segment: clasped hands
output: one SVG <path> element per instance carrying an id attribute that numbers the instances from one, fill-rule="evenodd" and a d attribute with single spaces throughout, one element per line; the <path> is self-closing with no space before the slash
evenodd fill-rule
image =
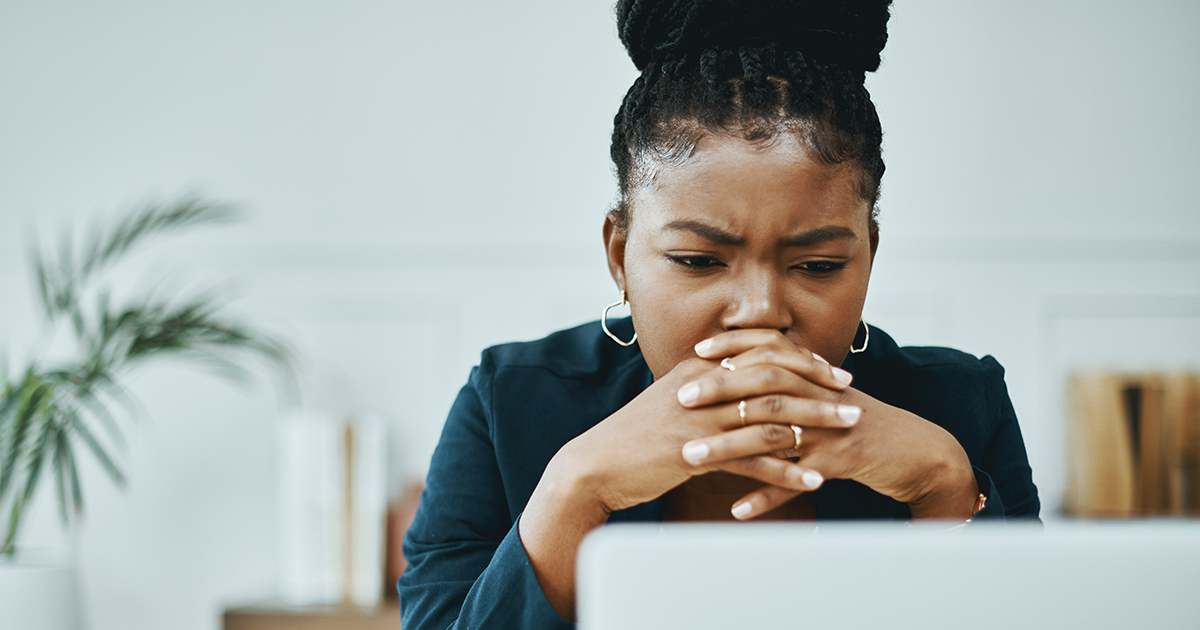
<path id="1" fill-rule="evenodd" d="M 958 442 L 945 430 L 909 412 L 881 402 L 851 387 L 851 375 L 807 350 L 798 347 L 776 330 L 729 330 L 696 345 L 697 358 L 683 361 L 623 408 L 567 446 L 606 511 L 615 511 L 655 499 L 692 477 L 718 470 L 759 480 L 766 484 L 734 502 L 730 509 L 736 518 L 747 519 L 762 515 L 802 493 L 815 490 L 828 478 L 852 479 L 909 505 L 915 518 L 969 518 L 977 490 L 969 460 Z M 793 426 L 798 427 L 803 443 L 793 452 L 797 437 Z M 799 462 L 783 458 L 799 455 Z"/>

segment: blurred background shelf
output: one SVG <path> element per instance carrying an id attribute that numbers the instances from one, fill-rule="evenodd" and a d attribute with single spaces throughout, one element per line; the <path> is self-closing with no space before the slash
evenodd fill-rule
<path id="1" fill-rule="evenodd" d="M 393 601 L 372 609 L 366 609 L 349 606 L 291 606 L 280 604 L 263 604 L 227 609 L 223 615 L 223 630 L 399 630 L 401 621 L 398 604 Z"/>

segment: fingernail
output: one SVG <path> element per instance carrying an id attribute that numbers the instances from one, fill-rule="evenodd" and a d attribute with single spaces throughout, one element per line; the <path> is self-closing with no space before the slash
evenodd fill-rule
<path id="1" fill-rule="evenodd" d="M 685 444 L 682 450 L 682 455 L 685 460 L 693 464 L 699 464 L 710 454 L 710 447 L 706 443 L 700 442 L 690 442 Z"/>
<path id="2" fill-rule="evenodd" d="M 837 408 L 837 415 L 843 420 L 846 425 L 854 425 L 858 420 L 862 414 L 862 410 L 860 407 L 847 405 L 839 405 Z"/>
<path id="3" fill-rule="evenodd" d="M 853 379 L 853 376 L 848 372 L 840 368 L 832 367 L 832 372 L 835 379 L 843 386 L 848 386 Z"/>
<path id="4" fill-rule="evenodd" d="M 804 482 L 809 488 L 814 490 L 820 487 L 823 482 L 823 477 L 817 471 L 810 470 L 803 473 L 802 478 Z"/>
<path id="5" fill-rule="evenodd" d="M 680 403 L 686 405 L 692 403 L 698 399 L 700 392 L 700 386 L 696 383 L 688 383 L 679 389 L 677 396 Z"/>
<path id="6" fill-rule="evenodd" d="M 817 360 L 828 365 L 828 361 L 819 355 L 815 353 L 812 353 L 812 357 Z"/>
<path id="7" fill-rule="evenodd" d="M 734 517 L 740 519 L 744 518 L 749 515 L 752 510 L 752 505 L 748 502 L 743 502 L 736 504 L 732 507 L 731 512 Z"/>
<path id="8" fill-rule="evenodd" d="M 712 339 L 706 339 L 696 344 L 694 348 L 698 355 L 703 355 L 709 351 L 712 347 L 713 343 Z"/>

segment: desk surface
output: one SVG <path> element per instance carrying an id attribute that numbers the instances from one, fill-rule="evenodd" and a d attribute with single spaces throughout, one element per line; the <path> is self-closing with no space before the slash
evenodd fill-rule
<path id="1" fill-rule="evenodd" d="M 223 616 L 223 630 L 398 630 L 400 626 L 400 612 L 396 602 L 390 602 L 374 609 L 364 609 L 348 606 L 290 606 L 279 604 L 254 605 L 227 609 Z"/>

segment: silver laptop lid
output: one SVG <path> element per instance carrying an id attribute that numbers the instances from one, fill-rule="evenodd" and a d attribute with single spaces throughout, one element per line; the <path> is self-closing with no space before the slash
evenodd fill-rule
<path id="1" fill-rule="evenodd" d="M 1200 628 L 1200 522 L 1172 522 L 1056 524 L 1044 532 L 1040 527 L 977 523 L 949 534 L 888 524 L 648 524 L 608 526 L 590 534 L 581 547 L 578 568 L 578 611 L 581 630 L 659 630 L 671 628 L 911 628 L 996 629 Z"/>

